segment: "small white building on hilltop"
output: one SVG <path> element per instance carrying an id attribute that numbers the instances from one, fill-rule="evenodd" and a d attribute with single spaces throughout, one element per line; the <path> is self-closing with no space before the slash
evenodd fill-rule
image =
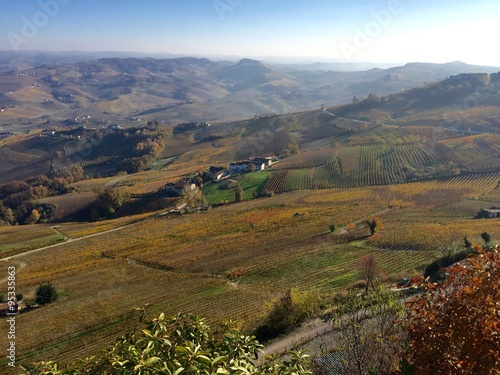
<path id="1" fill-rule="evenodd" d="M 481 209 L 478 215 L 479 218 L 500 218 L 500 209 L 495 209 L 491 208 L 493 209 Z"/>
<path id="2" fill-rule="evenodd" d="M 273 157 L 267 157 L 263 158 L 259 157 L 257 158 L 253 158 L 243 161 L 236 162 L 230 163 L 229 169 L 231 173 L 236 173 L 248 170 L 248 166 L 252 163 L 255 167 L 255 171 L 260 171 L 265 170 L 266 167 L 272 165 Z"/>

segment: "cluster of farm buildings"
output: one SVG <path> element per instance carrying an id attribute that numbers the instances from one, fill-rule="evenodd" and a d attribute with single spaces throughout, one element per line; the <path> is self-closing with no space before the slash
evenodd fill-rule
<path id="1" fill-rule="evenodd" d="M 230 175 L 242 172 L 251 171 L 260 171 L 264 170 L 268 167 L 276 163 L 277 159 L 274 157 L 258 157 L 256 158 L 251 158 L 243 161 L 233 162 L 229 163 L 229 170 L 223 167 L 215 166 L 211 166 L 209 169 L 209 173 L 212 180 L 217 181 L 230 176 Z"/>
<path id="2" fill-rule="evenodd" d="M 243 161 L 233 162 L 229 164 L 229 169 L 219 166 L 210 166 L 208 173 L 212 181 L 219 181 L 228 177 L 234 174 L 250 171 L 261 171 L 276 163 L 277 159 L 274 157 L 259 157 L 255 158 L 250 158 Z M 190 178 L 183 178 L 174 183 L 169 183 L 164 186 L 164 193 L 169 196 L 180 196 L 184 192 L 189 191 L 193 191 L 198 188 L 195 182 Z"/>
<path id="3" fill-rule="evenodd" d="M 266 167 L 271 166 L 274 162 L 275 158 L 271 157 L 259 157 L 257 158 L 252 158 L 244 161 L 234 162 L 230 163 L 229 168 L 229 173 L 236 173 L 249 170 L 252 164 L 255 167 L 254 170 L 259 171 L 266 169 Z"/>

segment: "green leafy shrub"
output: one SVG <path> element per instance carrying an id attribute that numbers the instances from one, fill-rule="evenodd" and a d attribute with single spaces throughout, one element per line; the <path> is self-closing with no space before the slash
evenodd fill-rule
<path id="1" fill-rule="evenodd" d="M 225 322 L 218 325 L 215 329 L 211 329 L 202 318 L 191 314 L 180 314 L 174 317 L 167 317 L 163 314 L 151 319 L 144 313 L 143 320 L 146 324 L 144 328 L 132 333 L 130 332 L 118 339 L 116 343 L 101 355 L 88 358 L 64 367 L 54 362 L 43 362 L 23 368 L 32 375 L 67 374 L 75 375 L 80 374 L 144 374 L 192 375 L 199 374 L 283 374 L 310 375 L 308 356 L 293 350 L 288 353 L 290 359 L 283 361 L 272 359 L 257 369 L 252 360 L 263 347 L 253 336 L 243 335 L 233 322 Z"/>
<path id="2" fill-rule="evenodd" d="M 289 289 L 283 296 L 272 304 L 269 311 L 262 324 L 255 330 L 255 334 L 258 340 L 265 341 L 269 340 L 289 331 L 289 330 L 315 313 L 319 310 L 321 303 L 321 299 L 318 293 L 314 292 L 301 292 L 295 289 Z"/>

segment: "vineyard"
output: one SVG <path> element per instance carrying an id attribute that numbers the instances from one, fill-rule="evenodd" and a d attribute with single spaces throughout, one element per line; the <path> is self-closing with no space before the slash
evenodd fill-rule
<path id="1" fill-rule="evenodd" d="M 112 161 L 119 159 L 119 157 L 115 155 L 108 156 L 102 155 L 98 157 L 90 160 L 86 160 L 82 162 L 81 162 L 77 164 L 83 168 L 85 168 L 106 164 L 111 162 Z"/>
<path id="2" fill-rule="evenodd" d="M 434 223 L 428 223 L 424 222 L 416 223 L 407 223 L 403 222 L 398 225 L 385 230 L 379 235 L 369 239 L 368 243 L 376 249 L 385 250 L 411 250 L 419 252 L 438 247 L 454 249 L 459 249 L 463 248 L 464 240 L 465 235 L 472 243 L 484 245 L 484 242 L 480 236 L 486 226 L 492 238 L 500 238 L 500 220 L 495 219 L 488 223 L 480 221 L 462 220 L 446 221 Z"/>
<path id="3" fill-rule="evenodd" d="M 497 105 L 497 99 L 491 98 L 493 102 L 489 105 L 462 109 L 448 108 L 442 108 L 430 111 L 426 111 L 408 115 L 398 119 L 394 119 L 393 122 L 403 126 L 423 125 L 424 126 L 440 126 L 444 123 L 448 125 L 457 125 L 463 131 L 467 131 L 467 126 L 473 125 L 478 127 L 496 125 L 500 124 L 500 110 Z"/>
<path id="4" fill-rule="evenodd" d="M 462 137 L 461 133 L 452 130 L 437 126 L 405 126 L 383 125 L 358 135 L 349 135 L 335 140 L 332 144 L 333 147 L 364 146 L 382 145 L 387 144 L 393 145 L 414 143 L 423 142 L 434 142 L 453 138 Z"/>
<path id="5" fill-rule="evenodd" d="M 56 208 L 54 219 L 57 220 L 65 219 L 73 217 L 96 201 L 96 193 L 89 191 L 89 192 L 75 193 L 67 194 L 59 196 L 51 197 L 44 198 L 41 202 L 45 204 L 49 204 L 55 206 Z"/>
<path id="6" fill-rule="evenodd" d="M 38 225 L 34 226 L 29 226 L 29 230 L 27 230 L 26 226 L 22 227 L 18 226 L 14 227 L 0 227 L 0 252 L 3 257 L 16 253 L 56 243 L 63 240 L 64 236 L 54 231 L 50 226 L 42 225 Z"/>
<path id="7" fill-rule="evenodd" d="M 264 190 L 280 193 L 294 190 L 307 189 L 351 188 L 366 186 L 378 186 L 396 184 L 452 173 L 496 171 L 500 169 L 500 135 L 475 135 L 438 141 L 420 142 L 400 144 L 377 144 L 378 140 L 366 138 L 348 142 L 363 144 L 354 146 L 342 146 L 338 144 L 334 147 L 291 156 L 273 168 L 277 171 L 269 180 Z"/>
<path id="8" fill-rule="evenodd" d="M 459 176 L 451 178 L 439 179 L 394 185 L 369 188 L 345 189 L 339 189 L 320 191 L 308 197 L 305 201 L 311 203 L 320 203 L 352 201 L 357 196 L 356 202 L 362 203 L 363 200 L 367 200 L 378 206 L 383 207 L 412 208 L 430 210 L 445 206 L 455 202 L 490 194 L 493 190 L 498 190 L 498 186 L 500 177 L 500 172 L 487 174 Z"/>
<path id="9" fill-rule="evenodd" d="M 133 198 L 122 207 L 117 214 L 120 216 L 126 216 L 139 215 L 169 209 L 173 209 L 180 203 L 180 198 L 154 197 L 148 198 Z"/>
<path id="10" fill-rule="evenodd" d="M 456 110 L 450 107 L 415 109 L 412 102 L 404 106 L 390 98 L 376 106 L 336 108 L 281 115 L 257 116 L 251 120 L 215 123 L 206 129 L 172 135 L 150 169 L 137 173 L 78 181 L 67 186 L 72 193 L 38 200 L 57 207 L 57 218 L 68 218 L 94 201 L 98 190 L 112 188 L 132 194 L 131 200 L 117 211 L 115 219 L 86 223 L 66 222 L 54 227 L 43 225 L 0 228 L 0 252 L 4 258 L 49 244 L 58 245 L 8 260 L 18 267 L 16 289 L 31 301 L 39 284 L 50 280 L 60 293 L 59 301 L 18 316 L 15 324 L 20 336 L 16 348 L 19 365 L 38 360 L 72 361 L 76 358 L 97 353 L 122 333 L 137 327 L 137 309 L 149 304 L 150 314 L 188 312 L 205 315 L 210 323 L 225 319 L 238 319 L 246 330 L 260 322 L 270 303 L 292 287 L 303 291 L 314 290 L 328 298 L 359 282 L 359 259 L 372 254 L 390 281 L 417 274 L 444 252 L 462 250 L 465 236 L 473 243 L 483 244 L 480 234 L 487 231 L 496 244 L 500 239 L 500 219 L 473 219 L 480 209 L 500 206 L 500 134 L 480 132 L 500 125 L 499 108 L 487 106 Z M 204 200 L 213 207 L 192 214 L 166 213 L 180 204 L 182 198 L 168 198 L 155 195 L 165 184 L 206 172 L 211 165 L 227 168 L 230 162 L 272 154 L 280 161 L 264 171 L 236 174 L 220 181 L 203 180 Z M 20 156 L 22 162 L 35 162 L 21 150 L 0 151 L 4 167 Z M 116 162 L 112 156 L 91 155 L 93 159 L 80 161 L 85 168 Z M 375 218 L 382 224 L 372 236 L 366 222 Z M 236 185 L 243 190 L 242 202 L 236 203 Z M 0 335 L 0 346 L 7 348 L 7 335 Z M 7 320 L 2 319 L 0 329 L 7 331 Z M 42 161 L 49 171 L 50 158 Z M 41 145 L 48 140 L 34 137 Z M 0 290 L 5 296 L 5 283 Z"/>
<path id="11" fill-rule="evenodd" d="M 494 239 L 499 237 L 498 220 L 477 221 L 460 216 L 455 220 L 443 211 L 444 219 L 427 217 L 450 204 L 479 196 L 494 196 L 500 173 L 485 173 L 394 185 L 345 189 L 328 189 L 292 192 L 266 199 L 251 200 L 218 208 L 197 215 L 156 217 L 140 222 L 138 216 L 87 224 L 62 224 L 59 230 L 71 239 L 111 229 L 121 225 L 133 224 L 118 230 L 19 258 L 26 266 L 18 273 L 18 290 L 29 299 L 40 282 L 51 280 L 64 296 L 57 303 L 29 313 L 29 319 L 18 319 L 18 329 L 24 333 L 18 349 L 20 362 L 46 358 L 68 360 L 94 353 L 109 343 L 120 333 L 135 326 L 137 317 L 132 308 L 150 303 L 152 313 L 163 311 L 173 314 L 179 311 L 190 311 L 205 315 L 212 321 L 230 318 L 242 320 L 246 326 L 252 326 L 265 310 L 265 305 L 292 286 L 303 290 L 314 289 L 326 294 L 339 291 L 355 283 L 358 278 L 356 268 L 361 256 L 373 254 L 384 271 L 393 278 L 415 274 L 439 255 L 440 249 L 452 240 L 456 244 L 466 235 L 475 242 L 479 241 L 478 234 L 488 230 Z M 366 241 L 350 244 L 347 229 L 352 224 L 358 237 L 369 234 L 363 223 L 372 216 L 379 216 L 384 224 L 384 230 Z M 313 168 L 302 182 L 297 180 L 306 169 L 285 169 L 275 172 L 273 176 L 281 175 L 281 185 L 289 181 L 311 185 Z M 328 228 L 331 223 L 338 225 L 338 233 L 330 234 Z M 48 234 L 49 227 L 41 227 L 40 237 Z M 14 240 L 27 240 L 18 231 Z M 48 315 L 59 317 L 46 325 Z"/>

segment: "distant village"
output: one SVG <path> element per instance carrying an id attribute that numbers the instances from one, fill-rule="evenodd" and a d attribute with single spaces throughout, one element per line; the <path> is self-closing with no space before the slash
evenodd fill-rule
<path id="1" fill-rule="evenodd" d="M 179 124 L 174 128 L 173 133 L 174 135 L 185 132 L 189 131 L 193 131 L 209 127 L 212 125 L 203 121 L 204 122 L 195 122 Z"/>

